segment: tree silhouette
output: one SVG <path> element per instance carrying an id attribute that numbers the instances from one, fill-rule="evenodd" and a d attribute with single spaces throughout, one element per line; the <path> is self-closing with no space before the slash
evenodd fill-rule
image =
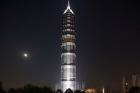
<path id="1" fill-rule="evenodd" d="M 27 85 L 26 85 L 22 88 L 16 88 L 18 89 L 10 88 L 8 91 L 8 93 L 54 93 L 51 88 L 50 88 L 46 86 L 41 86 L 40 87 L 38 86 L 33 85 L 29 84 Z M 0 93 L 1 93 L 1 92 L 0 91 Z"/>
<path id="2" fill-rule="evenodd" d="M 140 93 L 140 87 L 133 87 L 129 89 L 128 93 Z"/>
<path id="3" fill-rule="evenodd" d="M 57 89 L 56 93 L 62 93 L 64 92 L 60 89 Z"/>
<path id="4" fill-rule="evenodd" d="M 73 93 L 73 92 L 70 88 L 66 90 L 65 93 Z"/>
<path id="5" fill-rule="evenodd" d="M 16 93 L 16 89 L 12 88 L 11 87 L 8 91 L 8 93 Z"/>
<path id="6" fill-rule="evenodd" d="M 2 82 L 0 82 L 0 93 L 5 93 L 7 92 L 3 89 Z"/>
<path id="7" fill-rule="evenodd" d="M 81 93 L 81 91 L 79 90 L 75 90 L 74 93 Z"/>

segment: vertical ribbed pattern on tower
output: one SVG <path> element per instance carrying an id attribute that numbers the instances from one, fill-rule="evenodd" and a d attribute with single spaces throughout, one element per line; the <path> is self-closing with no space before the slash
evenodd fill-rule
<path id="1" fill-rule="evenodd" d="M 62 52 L 61 57 L 61 89 L 64 91 L 69 88 L 73 90 L 77 89 L 76 88 L 76 55 L 75 50 L 76 52 L 75 38 L 76 40 L 75 35 L 75 17 L 71 9 L 70 8 L 69 6 L 63 15 L 62 26 L 62 35 L 61 42 L 62 40 L 61 48 Z"/>

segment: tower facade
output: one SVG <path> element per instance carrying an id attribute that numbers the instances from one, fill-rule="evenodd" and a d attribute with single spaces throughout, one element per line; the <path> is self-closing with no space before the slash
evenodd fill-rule
<path id="1" fill-rule="evenodd" d="M 70 88 L 70 89 L 75 90 L 76 88 L 76 53 L 75 53 L 76 51 L 75 38 L 76 40 L 75 35 L 75 17 L 74 13 L 70 7 L 70 4 L 68 0 L 68 4 L 66 9 L 63 14 L 62 23 L 62 30 L 61 45 L 61 51 L 62 49 L 61 58 L 61 88 L 64 92 L 65 91 Z"/>

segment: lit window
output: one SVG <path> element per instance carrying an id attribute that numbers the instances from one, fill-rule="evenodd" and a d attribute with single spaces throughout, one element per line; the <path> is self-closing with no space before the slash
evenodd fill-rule
<path id="1" fill-rule="evenodd" d="M 67 24 L 67 26 L 72 26 L 69 24 Z"/>

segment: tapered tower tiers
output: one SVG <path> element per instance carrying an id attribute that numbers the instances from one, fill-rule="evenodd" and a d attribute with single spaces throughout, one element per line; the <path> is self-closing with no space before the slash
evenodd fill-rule
<path id="1" fill-rule="evenodd" d="M 68 4 L 66 9 L 63 14 L 62 27 L 62 36 L 61 40 L 62 40 L 61 48 L 62 52 L 61 57 L 61 89 L 64 91 L 69 88 L 73 90 L 76 90 L 76 55 L 75 50 L 76 52 L 75 37 L 75 24 L 74 26 L 75 21 L 75 17 L 74 13 L 71 8 L 70 5 L 69 1 L 68 0 Z"/>

